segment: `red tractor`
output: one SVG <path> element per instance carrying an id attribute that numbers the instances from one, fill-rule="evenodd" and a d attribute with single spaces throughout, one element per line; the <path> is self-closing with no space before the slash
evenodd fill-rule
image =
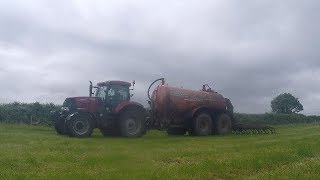
<path id="1" fill-rule="evenodd" d="M 140 104 L 136 102 L 130 101 L 131 96 L 130 91 L 130 87 L 135 85 L 128 82 L 120 81 L 108 81 L 99 83 L 94 87 L 90 81 L 89 93 L 89 97 L 70 97 L 65 100 L 62 106 L 61 111 L 57 112 L 51 112 L 54 122 L 55 128 L 58 134 L 65 134 L 74 137 L 87 137 L 91 136 L 93 129 L 98 127 L 104 136 L 111 136 L 120 135 L 126 137 L 141 137 L 146 131 L 146 116 L 147 114 L 145 108 Z M 96 88 L 95 93 L 93 93 L 93 88 Z"/>

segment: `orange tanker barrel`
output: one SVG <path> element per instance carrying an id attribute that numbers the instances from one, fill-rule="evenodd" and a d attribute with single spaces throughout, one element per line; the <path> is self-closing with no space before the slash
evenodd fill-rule
<path id="1" fill-rule="evenodd" d="M 159 120 L 168 125 L 170 123 L 174 122 L 179 123 L 183 122 L 184 117 L 188 114 L 192 113 L 192 111 L 198 108 L 205 107 L 211 109 L 217 110 L 218 111 L 222 111 L 226 110 L 226 106 L 225 99 L 222 95 L 211 90 L 209 92 L 205 91 L 199 91 L 180 88 L 163 85 L 159 85 L 154 91 L 151 100 L 153 105 L 153 111 L 158 113 Z"/>

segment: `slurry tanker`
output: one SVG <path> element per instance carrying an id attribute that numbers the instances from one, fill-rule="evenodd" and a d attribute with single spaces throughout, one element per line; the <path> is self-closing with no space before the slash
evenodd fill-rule
<path id="1" fill-rule="evenodd" d="M 51 116 L 54 122 L 56 132 L 59 134 L 68 135 L 74 137 L 87 137 L 91 136 L 93 129 L 98 128 L 104 136 L 141 137 L 150 129 L 166 130 L 169 135 L 182 135 L 186 134 L 198 136 L 205 136 L 213 134 L 217 134 L 221 135 L 231 133 L 274 133 L 274 128 L 267 126 L 261 126 L 240 124 L 235 121 L 233 114 L 233 106 L 231 101 L 209 87 L 209 85 L 203 85 L 201 90 L 192 90 L 170 86 L 166 84 L 164 78 L 160 78 L 151 83 L 148 89 L 148 102 L 151 108 L 145 109 L 140 103 L 130 100 L 133 95 L 129 92 L 134 89 L 135 82 L 131 83 L 123 81 L 109 81 L 101 82 L 94 86 L 90 80 L 89 92 L 89 96 L 85 97 L 70 97 L 65 100 L 60 111 L 55 111 L 51 112 Z M 151 88 L 159 82 L 160 82 L 154 89 L 151 94 Z"/>

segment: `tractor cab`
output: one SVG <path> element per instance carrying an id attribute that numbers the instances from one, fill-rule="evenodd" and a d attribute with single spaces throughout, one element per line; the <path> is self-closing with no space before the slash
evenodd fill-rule
<path id="1" fill-rule="evenodd" d="M 96 89 L 95 93 L 92 93 L 92 84 L 90 84 L 90 92 L 91 96 L 94 95 L 100 99 L 104 105 L 106 109 L 110 111 L 114 111 L 117 106 L 122 103 L 130 101 L 130 96 L 131 98 L 130 91 L 131 83 L 122 81 L 105 81 L 107 82 L 103 82 L 96 84 L 98 85 L 93 88 L 97 88 Z"/>

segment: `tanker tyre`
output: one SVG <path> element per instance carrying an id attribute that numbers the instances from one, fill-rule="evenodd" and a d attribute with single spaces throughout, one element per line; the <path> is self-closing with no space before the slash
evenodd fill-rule
<path id="1" fill-rule="evenodd" d="M 216 121 L 215 122 L 215 127 L 214 125 L 215 129 L 214 130 L 215 134 L 222 135 L 223 135 L 231 133 L 232 129 L 232 122 L 231 118 L 228 114 L 222 113 L 224 114 L 219 115 Z"/>
<path id="2" fill-rule="evenodd" d="M 81 138 L 90 137 L 92 133 L 93 129 L 93 126 L 92 121 L 90 116 L 80 114 L 75 117 L 73 117 L 69 120 L 67 128 L 68 129 L 68 133 L 70 137 L 76 137 Z"/>
<path id="3" fill-rule="evenodd" d="M 65 119 L 60 118 L 58 119 L 54 122 L 54 125 L 55 131 L 58 133 L 56 134 L 63 135 L 67 134 L 66 130 L 66 126 Z"/>
<path id="4" fill-rule="evenodd" d="M 121 112 L 120 119 L 120 132 L 123 137 L 136 138 L 140 137 L 144 135 L 146 131 L 145 120 L 146 118 L 144 112 L 137 110 L 129 110 L 122 113 Z"/>
<path id="5" fill-rule="evenodd" d="M 211 135 L 212 133 L 212 119 L 210 115 L 208 113 L 202 112 L 195 116 L 193 120 L 193 125 L 192 130 L 190 134 L 198 136 L 204 136 Z"/>
<path id="6" fill-rule="evenodd" d="M 183 128 L 173 127 L 175 128 L 168 128 L 167 131 L 168 135 L 185 135 L 186 134 L 186 130 Z"/>

